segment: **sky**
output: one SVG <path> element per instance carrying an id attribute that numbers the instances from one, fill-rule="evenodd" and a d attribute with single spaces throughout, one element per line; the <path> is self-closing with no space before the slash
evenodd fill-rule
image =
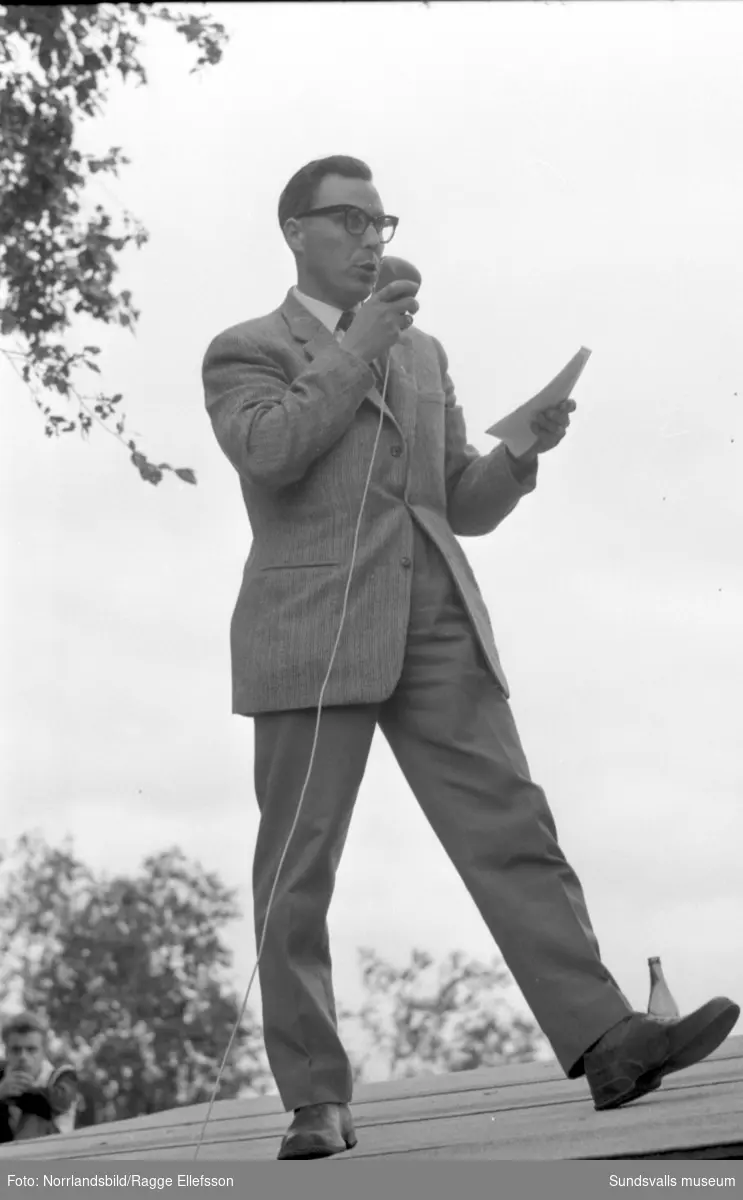
<path id="1" fill-rule="evenodd" d="M 583 344 L 594 352 L 575 391 L 577 410 L 564 443 L 542 459 L 538 487 L 492 536 L 463 540 L 490 610 L 527 758 L 553 809 L 563 847 L 583 882 L 605 961 L 637 1008 L 648 1002 L 648 955 L 661 955 L 670 989 L 685 1011 L 720 993 L 743 998 L 743 742 L 741 731 L 743 672 L 743 355 L 740 333 L 743 316 L 743 5 L 723 3 L 213 5 L 233 36 L 220 66 L 189 76 L 193 56 L 168 27 L 147 34 L 148 88 L 114 85 L 106 115 L 81 131 L 81 149 L 122 145 L 132 164 L 105 185 L 105 203 L 134 212 L 151 232 L 149 245 L 127 256 L 121 277 L 142 313 L 137 335 L 97 329 L 104 388 L 125 393 L 128 423 L 152 458 L 197 470 L 195 489 L 168 476 L 157 489 L 142 482 L 121 447 L 105 433 L 47 441 L 40 416 L 4 360 L 0 360 L 3 428 L 0 446 L 0 703 L 2 839 L 36 829 L 54 843 L 71 834 L 78 853 L 99 871 L 134 871 L 145 856 L 176 844 L 238 890 L 245 918 L 229 930 L 238 990 L 244 990 L 254 964 L 250 878 L 257 819 L 252 773 L 253 725 L 231 713 L 228 629 L 251 536 L 236 475 L 216 443 L 204 407 L 199 367 L 208 342 L 226 326 L 274 310 L 294 281 L 293 262 L 275 222 L 277 195 L 300 164 L 330 153 L 348 153 L 369 161 L 386 209 L 401 217 L 393 251 L 415 262 L 424 276 L 417 325 L 443 341 L 472 444 L 489 451 L 488 426 L 542 387 Z M 441 959 L 455 948 L 489 961 L 497 950 L 378 733 L 343 857 L 330 921 L 337 997 L 347 1005 L 362 999 L 356 952 L 363 945 L 401 965 L 416 946 Z"/>

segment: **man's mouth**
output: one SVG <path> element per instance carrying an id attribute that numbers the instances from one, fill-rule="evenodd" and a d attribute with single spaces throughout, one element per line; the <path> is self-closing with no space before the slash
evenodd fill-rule
<path id="1" fill-rule="evenodd" d="M 371 276 L 375 276 L 378 273 L 379 267 L 376 262 L 372 261 L 373 262 L 365 262 L 356 264 L 358 268 Z"/>

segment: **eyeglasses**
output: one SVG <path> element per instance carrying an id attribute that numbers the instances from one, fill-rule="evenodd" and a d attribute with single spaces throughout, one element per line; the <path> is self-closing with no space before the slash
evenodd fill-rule
<path id="1" fill-rule="evenodd" d="M 353 236 L 359 237 L 364 235 L 369 226 L 373 225 L 381 242 L 385 244 L 391 242 L 399 222 L 399 218 L 384 214 L 377 216 L 371 216 L 359 207 L 348 205 L 335 205 L 306 210 L 295 215 L 297 219 L 308 216 L 335 215 L 343 215 L 346 231 Z"/>

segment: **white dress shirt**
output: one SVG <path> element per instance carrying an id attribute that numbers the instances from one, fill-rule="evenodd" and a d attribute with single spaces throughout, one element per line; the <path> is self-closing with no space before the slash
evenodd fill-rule
<path id="1" fill-rule="evenodd" d="M 294 287 L 293 291 L 295 296 L 339 341 L 343 337 L 342 332 L 336 332 L 336 327 L 344 310 L 309 296 L 300 291 L 298 287 Z M 359 305 L 356 305 L 353 311 L 358 311 Z"/>

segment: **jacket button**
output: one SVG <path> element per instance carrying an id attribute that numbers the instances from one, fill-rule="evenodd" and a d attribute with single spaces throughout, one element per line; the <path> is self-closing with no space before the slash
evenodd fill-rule
<path id="1" fill-rule="evenodd" d="M 412 562 L 411 557 L 405 556 L 401 558 L 401 564 L 404 568 L 408 569 L 412 566 Z"/>
<path id="2" fill-rule="evenodd" d="M 394 445 L 390 452 L 392 456 L 397 457 L 401 456 L 402 452 L 403 452 L 402 447 L 398 445 Z"/>

